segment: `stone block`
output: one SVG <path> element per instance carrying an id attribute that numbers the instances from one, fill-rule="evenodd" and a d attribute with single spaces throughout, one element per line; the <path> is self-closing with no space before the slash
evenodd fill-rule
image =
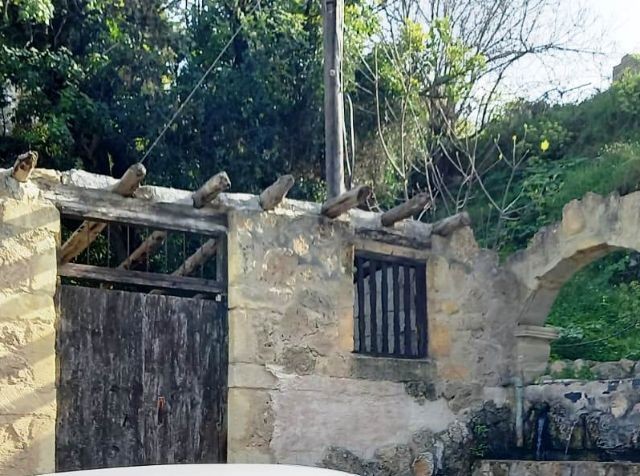
<path id="1" fill-rule="evenodd" d="M 427 360 L 414 360 L 379 357 L 373 357 L 364 355 L 354 354 L 352 357 L 351 376 L 354 378 L 378 381 L 403 382 L 413 382 L 418 381 L 432 383 L 435 381 L 436 369 L 434 362 Z"/>
<path id="2" fill-rule="evenodd" d="M 0 474 L 10 476 L 27 476 L 46 473 L 53 473 L 55 469 L 55 417 L 22 415 L 16 415 L 6 416 L 0 415 Z"/>
<path id="3" fill-rule="evenodd" d="M 579 200 L 573 200 L 563 207 L 562 230 L 565 236 L 569 237 L 579 233 L 585 229 L 586 225 L 586 221 Z"/>
<path id="4" fill-rule="evenodd" d="M 525 325 L 521 325 L 517 327 L 516 336 L 516 348 L 517 364 L 520 372 L 524 379 L 525 383 L 530 383 L 545 372 L 550 354 L 550 342 L 557 338 L 558 334 L 557 330 L 549 327 Z"/>
<path id="5" fill-rule="evenodd" d="M 430 320 L 429 325 L 429 355 L 437 359 L 438 358 L 445 357 L 450 354 L 452 346 L 452 339 L 449 327 L 444 323 L 438 322 L 434 322 L 434 320 Z"/>
<path id="6" fill-rule="evenodd" d="M 51 381 L 47 384 L 39 382 L 32 384 L 27 384 L 19 383 L 11 384 L 3 383 L 0 387 L 0 415 L 5 414 L 10 414 L 27 415 L 31 414 L 38 415 L 55 415 L 56 409 L 55 381 Z"/>
<path id="7" fill-rule="evenodd" d="M 25 292 L 7 293 L 0 290 L 0 322 L 18 320 L 28 321 L 35 320 L 53 323 L 56 317 L 53 296 L 39 293 L 29 293 Z"/>
<path id="8" fill-rule="evenodd" d="M 5 199 L 0 202 L 0 222 L 5 226 L 11 227 L 17 232 L 28 230 L 35 230 L 39 229 L 50 233 L 55 236 L 60 231 L 60 217 L 57 208 L 52 204 L 44 201 L 18 200 Z"/>
<path id="9" fill-rule="evenodd" d="M 229 311 L 228 323 L 229 337 L 229 363 L 257 363 L 274 362 L 276 357 L 277 349 L 275 348 L 277 337 L 274 333 L 277 329 L 277 322 L 282 318 L 280 313 L 267 310 L 242 310 L 238 308 Z"/>
<path id="10" fill-rule="evenodd" d="M 623 366 L 621 366 L 619 362 L 600 362 L 592 366 L 591 370 L 598 379 L 610 380 L 615 379 L 621 379 L 629 377 L 631 372 L 627 372 Z"/>
<path id="11" fill-rule="evenodd" d="M 228 442 L 229 452 L 236 451 L 256 451 L 263 454 L 269 451 L 269 443 L 273 435 L 274 418 L 271 397 L 269 391 L 260 389 L 229 387 L 228 398 Z"/>
<path id="12" fill-rule="evenodd" d="M 228 388 L 275 389 L 278 381 L 275 376 L 263 365 L 239 363 L 229 365 L 228 380 Z"/>

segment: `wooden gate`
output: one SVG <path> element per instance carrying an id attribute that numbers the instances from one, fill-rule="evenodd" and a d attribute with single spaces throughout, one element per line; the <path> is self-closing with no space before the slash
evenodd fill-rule
<path id="1" fill-rule="evenodd" d="M 226 454 L 227 338 L 227 317 L 226 302 L 68 285 L 62 285 L 58 293 L 59 317 L 57 348 L 59 371 L 56 440 L 57 471 L 152 464 L 225 462 Z"/>

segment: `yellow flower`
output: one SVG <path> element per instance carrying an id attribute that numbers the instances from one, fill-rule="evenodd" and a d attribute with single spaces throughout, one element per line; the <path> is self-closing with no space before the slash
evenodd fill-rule
<path id="1" fill-rule="evenodd" d="M 540 149 L 544 152 L 545 152 L 549 149 L 550 145 L 549 141 L 546 139 L 545 139 L 541 142 L 540 147 Z"/>

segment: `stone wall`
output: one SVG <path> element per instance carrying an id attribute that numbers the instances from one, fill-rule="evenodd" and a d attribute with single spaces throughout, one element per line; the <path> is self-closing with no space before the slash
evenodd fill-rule
<path id="1" fill-rule="evenodd" d="M 549 356 L 549 343 L 558 336 L 553 330 L 543 326 L 562 286 L 582 268 L 616 250 L 624 249 L 640 251 L 640 216 L 637 212 L 640 202 L 640 191 L 623 196 L 614 193 L 605 197 L 589 192 L 580 200 L 573 200 L 564 206 L 561 221 L 541 229 L 533 238 L 527 248 L 510 256 L 504 265 L 521 285 L 520 308 L 515 318 L 518 328 L 516 332 L 517 346 L 516 353 L 519 369 L 527 382 L 531 382 L 544 373 Z"/>
<path id="2" fill-rule="evenodd" d="M 621 379 L 617 380 L 582 381 L 578 380 L 558 380 L 527 386 L 524 392 L 525 446 L 534 456 L 538 445 L 540 451 L 538 456 L 548 460 L 559 459 L 584 459 L 608 461 L 621 460 L 640 461 L 640 379 Z M 540 434 L 540 444 L 535 443 Z"/>
<path id="3" fill-rule="evenodd" d="M 540 232 L 527 249 L 500 265 L 497 254 L 479 248 L 469 227 L 461 228 L 446 237 L 431 234 L 431 225 L 415 222 L 398 223 L 394 231 L 398 238 L 420 235 L 425 246 L 410 248 L 371 241 L 357 230 L 380 228 L 378 214 L 356 211 L 333 221 L 320 216 L 319 205 L 288 200 L 272 212 L 262 212 L 255 195 L 223 194 L 217 206 L 228 215 L 229 338 L 228 462 L 268 462 L 319 465 L 358 473 L 380 475 L 469 474 L 472 461 L 480 456 L 508 454 L 514 447 L 514 377 L 522 375 L 527 383 L 544 374 L 555 331 L 544 326 L 544 319 L 562 283 L 588 262 L 621 247 L 638 249 L 640 192 L 625 197 L 589 195 L 564 207 L 563 221 Z M 55 208 L 41 199 L 36 185 L 19 185 L 3 175 L 0 193 L 0 267 L 0 358 L 7 362 L 0 366 L 0 474 L 26 475 L 53 468 L 55 399 L 54 376 L 54 295 L 56 275 L 55 249 L 60 223 Z M 425 260 L 427 276 L 428 355 L 426 359 L 410 360 L 363 356 L 354 353 L 354 249 Z M 113 179 L 75 171 L 65 172 L 38 171 L 33 179 L 42 192 L 69 185 L 101 189 L 113 183 Z M 143 186 L 136 193 L 138 198 L 190 205 L 190 192 Z M 550 391 L 526 388 L 529 409 Z M 563 394 L 553 395 L 563 404 L 556 407 L 570 413 Z M 589 386 L 582 394 L 610 391 Z M 637 401 L 624 411 L 625 418 L 633 413 Z"/>
<path id="4" fill-rule="evenodd" d="M 619 64 L 613 68 L 612 76 L 613 82 L 618 81 L 622 79 L 626 74 L 635 75 L 640 74 L 640 54 L 636 53 L 635 54 L 631 53 L 624 56 Z"/>
<path id="5" fill-rule="evenodd" d="M 375 220 L 374 214 L 353 212 L 349 220 L 328 220 L 319 216 L 316 205 L 289 201 L 276 211 L 267 213 L 248 203 L 229 212 L 229 439 L 228 461 L 234 463 L 275 462 L 325 466 L 367 474 L 372 467 L 375 474 L 410 474 L 417 460 L 441 467 L 459 459 L 462 466 L 470 464 L 469 451 L 473 437 L 469 422 L 483 412 L 485 402 L 494 402 L 495 411 L 509 400 L 508 386 L 513 370 L 514 297 L 519 292 L 512 279 L 498 267 L 497 255 L 478 249 L 470 229 L 461 229 L 449 238 L 435 237 L 430 249 L 414 250 L 362 240 L 353 229 L 354 224 Z M 405 360 L 354 355 L 354 295 L 353 274 L 354 248 L 427 260 L 429 358 L 422 360 Z"/>
<path id="6" fill-rule="evenodd" d="M 479 463 L 476 467 L 474 472 L 474 476 L 521 476 L 542 475 L 601 476 L 640 476 L 640 465 L 631 463 L 619 462 L 604 463 L 589 461 L 551 461 L 547 462 L 531 461 L 513 461 L 487 460 Z"/>
<path id="7" fill-rule="evenodd" d="M 0 442 L 0 475 L 25 476 L 54 471 L 54 455 L 56 402 L 55 381 L 55 318 L 54 297 L 56 282 L 56 247 L 59 231 L 59 219 L 57 210 L 53 205 L 40 199 L 38 189 L 32 184 L 19 184 L 5 172 L 0 172 Z"/>

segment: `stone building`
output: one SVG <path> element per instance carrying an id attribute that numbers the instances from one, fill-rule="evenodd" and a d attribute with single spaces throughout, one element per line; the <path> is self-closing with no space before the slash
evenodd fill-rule
<path id="1" fill-rule="evenodd" d="M 626 74 L 640 74 L 640 54 L 628 54 L 624 56 L 619 64 L 613 68 L 613 81 L 619 81 Z"/>
<path id="2" fill-rule="evenodd" d="M 545 326 L 545 319 L 561 286 L 580 268 L 617 248 L 640 249 L 640 193 L 606 197 L 590 194 L 565 206 L 562 222 L 539 231 L 528 248 L 501 263 L 496 253 L 479 247 L 470 226 L 446 228 L 410 220 L 383 228 L 379 214 L 354 209 L 332 220 L 322 215 L 320 205 L 287 199 L 272 211 L 262 210 L 257 196 L 225 193 L 202 211 L 193 211 L 190 192 L 142 185 L 132 198 L 113 197 L 113 179 L 80 172 L 35 171 L 27 183 L 16 182 L 7 170 L 0 179 L 0 474 L 28 475 L 55 468 L 56 410 L 66 405 L 56 384 L 56 319 L 54 297 L 59 280 L 60 216 L 72 209 L 88 211 L 84 219 L 105 220 L 110 216 L 131 217 L 140 209 L 136 223 L 159 223 L 164 212 L 182 216 L 184 221 L 203 228 L 206 220 L 223 216 L 226 229 L 228 336 L 228 393 L 226 397 L 226 460 L 231 463 L 284 463 L 323 466 L 364 474 L 468 474 L 474 458 L 503 453 L 523 436 L 518 389 L 544 375 L 555 330 Z M 158 396 L 158 416 L 173 397 Z M 618 416 L 625 419 L 633 409 L 633 401 Z M 541 393 L 531 387 L 527 393 L 534 401 Z"/>

